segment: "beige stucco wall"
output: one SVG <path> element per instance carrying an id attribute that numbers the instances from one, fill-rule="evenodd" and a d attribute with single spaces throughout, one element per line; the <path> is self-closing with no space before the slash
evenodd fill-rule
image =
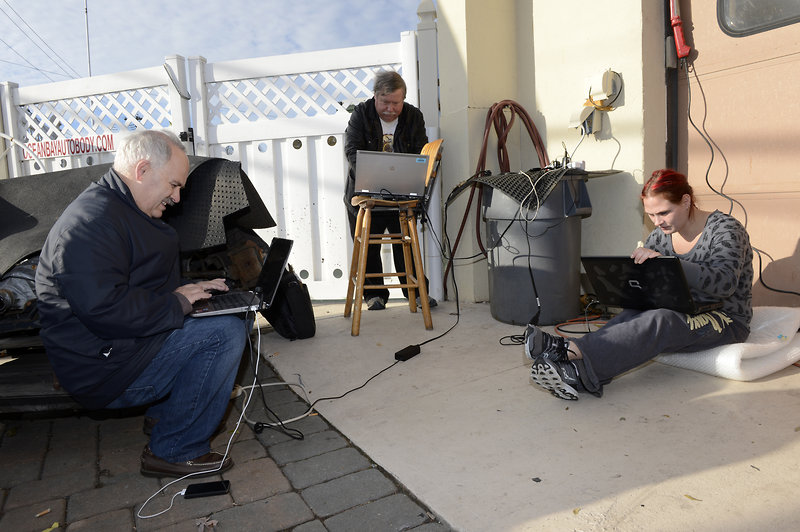
<path id="1" fill-rule="evenodd" d="M 628 253 L 645 232 L 638 196 L 644 176 L 665 165 L 665 100 L 663 7 L 660 2 L 611 0 L 601 6 L 590 6 L 581 0 L 438 0 L 440 93 L 441 97 L 441 132 L 446 141 L 446 162 L 441 173 L 445 192 L 475 173 L 487 112 L 491 105 L 503 99 L 514 99 L 531 114 L 551 160 L 561 158 L 565 147 L 572 153 L 580 141 L 580 133 L 569 125 L 571 116 L 579 110 L 586 99 L 591 77 L 609 68 L 620 74 L 625 84 L 616 109 L 604 116 L 602 130 L 584 139 L 574 154 L 574 160 L 584 160 L 588 170 L 619 169 L 621 174 L 589 180 L 588 186 L 594 213 L 582 222 L 582 253 L 591 255 Z M 461 299 L 479 301 L 490 299 L 486 261 L 456 261 L 454 269 Z M 521 123 L 508 143 L 512 170 L 538 166 L 536 155 Z M 458 258 L 478 254 L 474 201 L 457 250 Z M 468 189 L 449 206 L 447 231 L 452 242 L 456 238 L 469 194 Z M 494 133 L 491 134 L 486 168 L 498 172 Z"/>

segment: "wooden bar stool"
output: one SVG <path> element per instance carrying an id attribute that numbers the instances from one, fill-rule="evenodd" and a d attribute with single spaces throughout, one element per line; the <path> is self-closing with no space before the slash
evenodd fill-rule
<path id="1" fill-rule="evenodd" d="M 344 316 L 348 318 L 353 311 L 351 335 L 355 336 L 359 335 L 364 290 L 377 289 L 404 288 L 408 291 L 409 310 L 413 313 L 417 312 L 416 300 L 419 295 L 425 327 L 429 330 L 433 328 L 425 277 L 417 230 L 417 210 L 420 205 L 419 200 L 407 200 L 397 201 L 378 199 L 366 196 L 354 196 L 351 201 L 352 205 L 359 207 L 353 241 L 353 248 Z M 381 245 L 384 244 L 399 244 L 403 245 L 404 271 L 389 273 L 366 273 L 367 251 L 369 245 Z M 399 217 L 401 233 L 371 234 L 370 229 L 373 210 L 396 212 Z M 429 155 L 426 179 L 426 188 L 435 177 L 441 155 L 442 138 L 424 145 L 421 154 Z M 376 285 L 365 284 L 366 279 L 377 277 L 396 277 L 398 282 L 394 284 Z"/>

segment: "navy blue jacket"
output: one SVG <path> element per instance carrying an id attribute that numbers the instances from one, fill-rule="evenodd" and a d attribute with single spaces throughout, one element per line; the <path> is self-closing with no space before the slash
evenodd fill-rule
<path id="1" fill-rule="evenodd" d="M 382 151 L 383 143 L 383 131 L 379 116 L 375 107 L 374 97 L 357 105 L 352 112 L 345 134 L 345 153 L 349 163 L 348 179 L 345 188 L 344 201 L 350 211 L 354 213 L 358 210 L 350 204 L 350 199 L 354 196 L 355 180 L 356 154 L 358 150 Z M 400 153 L 419 153 L 427 142 L 427 137 L 423 114 L 419 109 L 405 101 L 399 117 L 393 140 L 393 151 Z"/>
<path id="2" fill-rule="evenodd" d="M 98 182 L 93 183 L 68 206 L 51 229 L 42 250 L 36 276 L 36 286 L 41 326 L 40 334 L 48 357 L 61 384 L 80 404 L 91 409 L 102 408 L 116 398 L 135 380 L 156 354 L 171 331 L 183 325 L 184 315 L 180 301 L 173 291 L 181 284 L 179 264 L 179 243 L 176 231 L 163 221 L 149 217 L 138 208 L 126 183 L 111 169 Z"/>

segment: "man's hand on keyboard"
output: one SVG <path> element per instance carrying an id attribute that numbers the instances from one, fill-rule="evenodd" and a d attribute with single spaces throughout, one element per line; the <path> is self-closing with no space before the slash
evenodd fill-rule
<path id="1" fill-rule="evenodd" d="M 208 298 L 212 296 L 212 291 L 221 292 L 225 292 L 229 290 L 224 278 L 218 278 L 211 280 L 201 281 L 194 283 L 183 285 L 177 288 L 175 292 L 182 294 L 192 304 L 199 300 Z"/>

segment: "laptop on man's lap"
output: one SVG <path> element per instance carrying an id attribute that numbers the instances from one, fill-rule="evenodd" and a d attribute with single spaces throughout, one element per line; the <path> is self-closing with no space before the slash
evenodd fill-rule
<path id="1" fill-rule="evenodd" d="M 198 301 L 193 306 L 192 317 L 203 317 L 230 314 L 235 314 L 268 309 L 272 304 L 283 274 L 286 268 L 293 243 L 290 239 L 276 238 L 272 239 L 255 287 L 252 291 L 246 291 L 240 290 L 221 293 L 210 298 Z"/>

